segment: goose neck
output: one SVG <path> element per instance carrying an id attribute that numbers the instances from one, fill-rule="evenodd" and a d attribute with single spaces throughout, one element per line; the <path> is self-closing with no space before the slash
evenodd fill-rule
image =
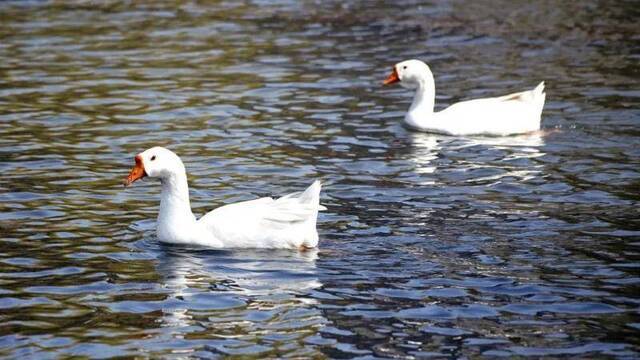
<path id="1" fill-rule="evenodd" d="M 162 179 L 162 191 L 159 218 L 159 223 L 168 220 L 174 220 L 177 218 L 194 218 L 190 205 L 188 184 L 187 181 L 186 174 L 182 173 L 176 173 Z"/>
<path id="2" fill-rule="evenodd" d="M 409 112 L 417 112 L 429 114 L 433 113 L 434 109 L 435 97 L 435 86 L 432 74 L 427 74 L 418 80 L 418 86 Z"/>

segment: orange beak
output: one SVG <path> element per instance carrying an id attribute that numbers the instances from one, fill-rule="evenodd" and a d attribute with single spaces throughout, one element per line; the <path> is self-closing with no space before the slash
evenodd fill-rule
<path id="1" fill-rule="evenodd" d="M 391 74 L 383 81 L 383 85 L 386 85 L 398 82 L 400 81 L 398 74 L 396 70 L 395 66 L 394 66 Z"/>
<path id="2" fill-rule="evenodd" d="M 130 185 L 134 182 L 146 176 L 147 176 L 142 160 L 141 156 L 136 154 L 135 159 L 135 165 L 127 177 L 124 181 L 124 185 L 125 187 Z"/>

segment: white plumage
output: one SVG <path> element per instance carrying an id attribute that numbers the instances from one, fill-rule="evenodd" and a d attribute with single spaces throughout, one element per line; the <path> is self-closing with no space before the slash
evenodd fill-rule
<path id="1" fill-rule="evenodd" d="M 277 199 L 267 197 L 226 205 L 213 210 L 196 220 L 190 207 L 187 180 L 184 165 L 178 156 L 169 150 L 161 147 L 154 147 L 136 155 L 136 165 L 125 182 L 126 186 L 145 176 L 160 178 L 162 185 L 161 202 L 157 225 L 157 236 L 161 242 L 184 244 L 194 244 L 218 248 L 312 248 L 318 245 L 318 235 L 316 229 L 317 212 L 325 208 L 319 204 L 320 182 L 316 181 L 303 192 L 290 194 Z"/>
<path id="2" fill-rule="evenodd" d="M 525 133 L 540 130 L 541 115 L 545 100 L 544 82 L 540 83 L 535 89 L 498 97 L 478 99 L 458 102 L 439 112 L 434 112 L 435 92 L 435 86 L 432 72 L 426 64 L 419 60 L 407 60 L 395 65 L 392 74 L 385 80 L 385 84 L 398 82 L 405 88 L 416 89 L 416 93 L 411 106 L 404 119 L 405 123 L 415 129 L 428 132 L 456 135 L 507 135 Z"/>

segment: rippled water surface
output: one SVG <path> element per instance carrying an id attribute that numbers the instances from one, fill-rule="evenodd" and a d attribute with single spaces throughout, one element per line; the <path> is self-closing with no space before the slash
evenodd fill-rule
<path id="1" fill-rule="evenodd" d="M 0 2 L 0 356 L 44 358 L 73 356 L 212 357 L 235 355 L 254 357 L 406 358 L 531 356 L 637 358 L 640 354 L 640 119 L 638 7 L 634 1 L 526 2 L 327 1 L 163 2 L 54 3 L 38 2 Z M 320 251 L 214 250 L 160 245 L 154 231 L 160 188 L 154 181 L 142 181 L 125 190 L 121 184 L 138 152 L 155 145 L 168 146 L 182 157 L 188 170 L 194 209 L 198 215 L 223 204 L 302 189 L 318 177 L 325 183 L 321 201 L 329 208 L 319 216 Z M 410 58 L 425 59 L 435 72 L 438 108 L 468 97 L 502 95 L 548 81 L 542 134 L 500 138 L 458 138 L 410 132 L 400 124 L 412 96 L 404 89 L 379 85 L 395 62 Z"/>

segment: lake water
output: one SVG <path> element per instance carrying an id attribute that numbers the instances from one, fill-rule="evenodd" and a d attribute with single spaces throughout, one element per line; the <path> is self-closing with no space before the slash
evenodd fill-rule
<path id="1" fill-rule="evenodd" d="M 132 355 L 171 358 L 239 356 L 257 357 L 405 358 L 530 356 L 639 358 L 640 354 L 640 66 L 639 8 L 634 1 L 586 2 L 526 2 L 328 1 L 221 1 L 212 3 L 62 2 L 0 2 L 0 356 L 14 358 L 103 357 Z M 161 186 L 148 179 L 126 189 L 121 186 L 136 153 L 155 145 L 167 146 L 181 156 L 188 169 L 193 209 L 198 215 L 223 204 L 301 190 L 317 178 L 324 180 L 322 202 L 328 209 L 319 216 L 320 251 L 216 250 L 168 246 L 157 243 L 154 229 Z M 401 88 L 380 86 L 393 64 L 412 57 L 428 61 L 436 77 L 437 109 L 470 97 L 501 95 L 534 87 L 540 80 L 547 80 L 547 101 L 543 114 L 544 133 L 530 136 L 461 138 L 411 132 L 400 124 L 413 94 Z"/>

